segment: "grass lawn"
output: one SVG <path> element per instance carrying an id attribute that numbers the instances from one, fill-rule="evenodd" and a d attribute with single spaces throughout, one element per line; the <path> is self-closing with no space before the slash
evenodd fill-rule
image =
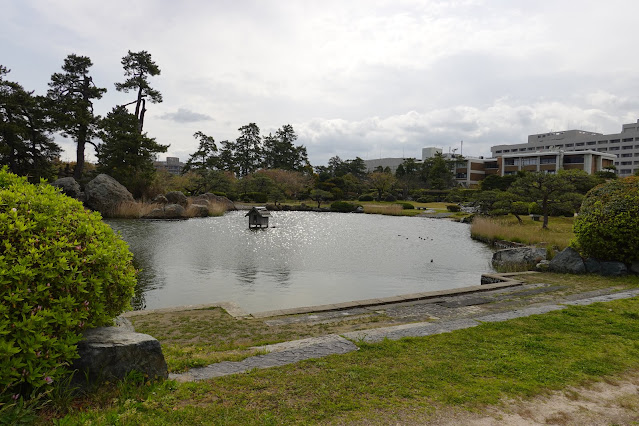
<path id="1" fill-rule="evenodd" d="M 639 302 L 636 298 L 582 307 L 570 307 L 564 310 L 500 323 L 487 323 L 477 327 L 440 335 L 371 344 L 356 342 L 361 349 L 357 352 L 195 383 L 178 383 L 171 381 L 143 385 L 133 378 L 123 384 L 110 386 L 100 392 L 74 401 L 60 424 L 257 424 L 346 423 L 377 418 L 381 415 L 419 408 L 423 417 L 450 406 L 474 410 L 488 404 L 497 404 L 504 398 L 528 397 L 552 390 L 599 380 L 639 368 Z M 196 326 L 197 320 L 185 320 L 168 330 L 154 330 L 163 344 L 187 345 L 191 342 L 209 340 L 211 346 L 220 349 L 299 336 L 321 331 L 288 330 L 294 334 L 286 338 L 264 326 L 219 322 L 220 314 L 217 320 L 209 319 Z M 628 277 L 610 280 L 599 277 L 541 274 L 523 276 L 528 282 L 538 281 L 586 290 L 606 286 L 639 287 L 639 277 Z M 43 421 L 59 415 L 51 408 L 40 413 Z M 149 317 L 146 326 L 139 321 L 135 325 L 153 331 L 154 322 Z"/>

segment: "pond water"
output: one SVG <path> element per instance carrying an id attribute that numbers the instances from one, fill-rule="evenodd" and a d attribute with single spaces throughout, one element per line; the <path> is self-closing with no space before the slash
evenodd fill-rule
<path id="1" fill-rule="evenodd" d="M 490 271 L 491 250 L 483 244 L 470 239 L 469 225 L 439 219 L 358 214 L 299 212 L 272 212 L 269 229 L 249 230 L 245 212 L 239 211 L 215 217 L 175 221 L 107 220 L 113 229 L 120 232 L 134 254 L 137 267 L 142 269 L 134 303 L 134 309 L 150 309 L 183 305 L 232 301 L 250 312 L 341 302 L 460 287 L 480 284 L 481 273 Z"/>

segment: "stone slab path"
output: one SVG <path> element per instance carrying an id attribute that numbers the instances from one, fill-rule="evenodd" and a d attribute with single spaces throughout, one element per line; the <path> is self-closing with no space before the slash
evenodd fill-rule
<path id="1" fill-rule="evenodd" d="M 358 350 L 357 346 L 354 342 L 378 342 L 385 339 L 396 340 L 406 337 L 416 337 L 434 335 L 477 326 L 485 322 L 497 322 L 560 310 L 572 305 L 578 306 L 629 298 L 639 295 L 639 288 L 607 294 L 600 294 L 600 291 L 571 295 L 561 302 L 543 304 L 489 314 L 480 314 L 472 317 L 454 318 L 440 318 L 433 322 L 421 322 L 345 333 L 341 336 L 335 334 L 253 348 L 265 353 L 237 362 L 222 362 L 204 367 L 192 369 L 185 373 L 171 374 L 168 378 L 183 382 L 202 380 L 259 369 L 285 365 L 313 358 L 320 358 L 331 355 L 342 354 Z M 482 304 L 486 302 L 475 295 L 462 295 L 456 300 L 436 300 L 452 307 L 463 307 L 475 304 Z M 528 290 L 529 294 L 541 293 L 549 289 L 533 287 Z M 399 306 L 406 309 L 415 309 L 415 305 Z M 432 302 L 429 306 L 435 306 Z"/>

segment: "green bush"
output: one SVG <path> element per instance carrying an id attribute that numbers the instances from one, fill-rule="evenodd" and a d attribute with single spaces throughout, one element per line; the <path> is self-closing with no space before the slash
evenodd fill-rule
<path id="1" fill-rule="evenodd" d="M 77 357 L 77 344 L 84 329 L 110 324 L 113 318 L 129 307 L 136 280 L 130 252 L 125 242 L 103 223 L 99 214 L 86 211 L 81 203 L 63 195 L 49 184 L 32 185 L 24 178 L 8 173 L 5 167 L 0 173 L 0 299 L 0 406 L 9 398 L 36 394 L 65 374 L 67 364 Z"/>
<path id="2" fill-rule="evenodd" d="M 416 201 L 420 203 L 432 203 L 436 201 L 435 197 L 429 196 L 421 196 L 423 197 L 419 197 Z"/>
<path id="3" fill-rule="evenodd" d="M 397 200 L 396 197 L 391 194 L 389 194 L 385 196 L 384 201 L 389 202 L 395 202 Z"/>
<path id="4" fill-rule="evenodd" d="M 520 215 L 524 215 L 528 214 L 530 207 L 529 203 L 524 202 L 520 201 L 515 201 L 517 202 L 512 202 L 511 207 L 511 212 L 514 214 Z"/>
<path id="5" fill-rule="evenodd" d="M 353 203 L 348 202 L 344 201 L 337 201 L 332 203 L 330 207 L 332 211 L 341 212 L 352 212 L 356 210 L 356 209 L 360 206 Z"/>
<path id="6" fill-rule="evenodd" d="M 371 195 L 365 194 L 367 195 L 363 195 L 358 198 L 359 201 L 364 202 L 373 201 L 374 199 L 375 198 Z"/>
<path id="7" fill-rule="evenodd" d="M 529 205 L 529 214 L 534 215 L 542 215 L 543 213 L 543 211 L 541 207 L 538 203 L 534 202 Z"/>
<path id="8" fill-rule="evenodd" d="M 402 206 L 402 209 L 407 210 L 413 209 L 415 208 L 413 204 L 408 202 L 399 202 L 395 204 L 397 204 Z"/>
<path id="9" fill-rule="evenodd" d="M 461 208 L 459 205 L 455 204 L 450 204 L 446 206 L 446 207 L 449 212 L 458 212 L 462 209 Z"/>
<path id="10" fill-rule="evenodd" d="M 549 206 L 549 216 L 556 216 L 573 217 L 575 212 L 573 205 L 569 202 L 562 202 L 558 203 L 554 203 Z"/>
<path id="11" fill-rule="evenodd" d="M 629 263 L 639 259 L 639 177 L 628 177 L 623 179 L 613 180 L 598 186 L 589 191 L 583 201 L 579 215 L 574 221 L 575 245 L 585 256 L 593 257 L 602 261 L 618 261 Z"/>

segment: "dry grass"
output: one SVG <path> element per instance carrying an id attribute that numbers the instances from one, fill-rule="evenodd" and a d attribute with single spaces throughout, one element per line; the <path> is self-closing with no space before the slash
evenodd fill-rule
<path id="1" fill-rule="evenodd" d="M 496 218 L 476 217 L 471 226 L 471 236 L 490 241 L 502 240 L 528 244 L 540 245 L 561 250 L 567 247 L 574 236 L 572 230 L 573 218 L 557 217 L 550 218 L 548 229 L 542 229 L 542 222 L 533 221 L 529 218 L 524 218 L 523 224 L 519 224 L 515 217 L 511 216 L 505 216 Z"/>
<path id="2" fill-rule="evenodd" d="M 385 215 L 400 216 L 404 215 L 402 206 L 397 204 L 392 204 L 388 205 L 364 205 L 364 213 L 371 214 L 380 214 Z"/>
<path id="3" fill-rule="evenodd" d="M 108 216 L 114 218 L 138 219 L 148 214 L 153 210 L 159 208 L 163 208 L 163 204 L 155 203 L 150 203 L 138 201 L 128 202 L 119 204 Z M 211 202 L 207 204 L 209 216 L 222 216 L 227 210 L 225 205 L 221 203 Z M 195 217 L 197 210 L 191 207 L 190 200 L 185 209 L 185 217 L 190 218 Z"/>

